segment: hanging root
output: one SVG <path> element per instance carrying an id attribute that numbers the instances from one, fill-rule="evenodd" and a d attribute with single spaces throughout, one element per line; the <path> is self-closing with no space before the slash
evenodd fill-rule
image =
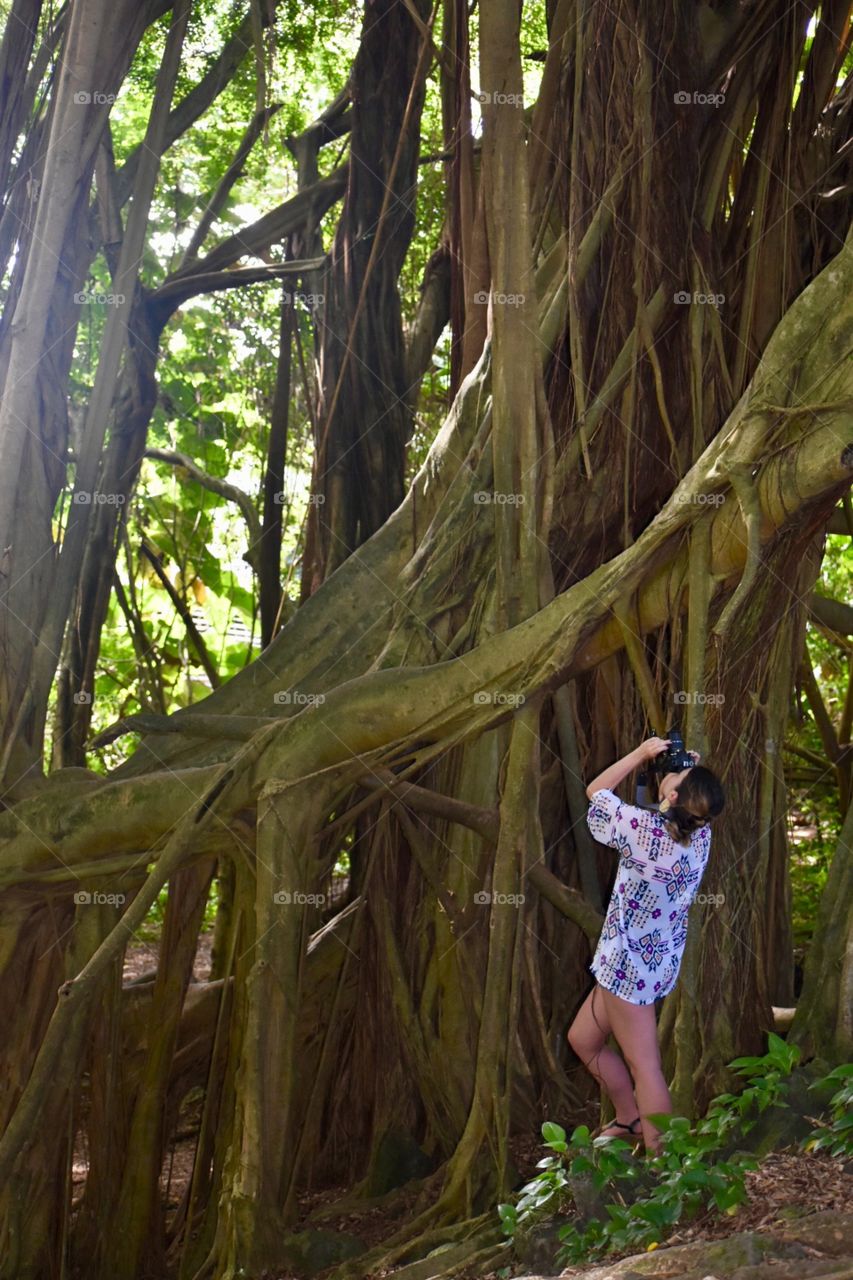
<path id="1" fill-rule="evenodd" d="M 726 635 L 743 602 L 747 597 L 758 573 L 761 547 L 760 531 L 761 521 L 761 510 L 757 493 L 752 476 L 752 467 L 748 465 L 732 466 L 730 476 L 731 482 L 737 496 L 747 535 L 747 559 L 740 581 L 717 622 L 713 632 L 719 639 Z"/>

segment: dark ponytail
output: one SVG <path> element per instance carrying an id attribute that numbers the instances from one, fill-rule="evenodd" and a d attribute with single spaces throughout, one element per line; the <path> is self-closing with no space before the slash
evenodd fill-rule
<path id="1" fill-rule="evenodd" d="M 691 834 L 722 811 L 725 801 L 722 785 L 716 775 L 702 764 L 691 768 L 677 788 L 677 802 L 669 807 L 662 816 L 673 839 L 681 845 L 689 846 Z"/>

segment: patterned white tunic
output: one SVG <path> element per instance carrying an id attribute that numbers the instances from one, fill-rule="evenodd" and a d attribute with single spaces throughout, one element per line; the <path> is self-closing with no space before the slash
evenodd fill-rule
<path id="1" fill-rule="evenodd" d="M 676 983 L 687 936 L 686 928 L 688 908 L 701 882 L 709 856 L 711 835 L 708 823 L 692 833 L 689 847 L 679 844 L 670 837 L 657 812 L 626 803 L 608 789 L 600 789 L 592 795 L 586 820 L 594 839 L 619 851 L 618 873 L 595 954 L 589 967 L 603 988 L 634 1004 L 649 1004 L 671 992 Z"/>

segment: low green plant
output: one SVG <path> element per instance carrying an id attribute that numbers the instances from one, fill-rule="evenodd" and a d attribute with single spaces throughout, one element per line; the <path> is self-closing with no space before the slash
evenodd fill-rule
<path id="1" fill-rule="evenodd" d="M 622 1139 L 592 1139 L 587 1126 L 578 1126 L 569 1139 L 561 1127 L 549 1122 L 542 1126 L 545 1143 L 553 1152 L 537 1164 L 542 1171 L 520 1191 L 517 1204 L 501 1204 L 498 1209 L 506 1235 L 513 1236 L 569 1205 L 572 1179 L 587 1177 L 597 1192 L 607 1188 L 611 1201 L 605 1206 L 609 1221 L 594 1219 L 581 1228 L 570 1222 L 557 1231 L 562 1244 L 559 1261 L 564 1265 L 632 1247 L 653 1247 L 673 1224 L 714 1203 L 721 1212 L 733 1212 L 746 1198 L 744 1170 L 758 1164 L 747 1152 L 727 1161 L 710 1158 L 720 1139 L 712 1124 L 700 1135 L 685 1117 L 658 1115 L 650 1117 L 661 1132 L 661 1154 L 642 1163 L 634 1160 L 631 1146 Z"/>
<path id="2" fill-rule="evenodd" d="M 542 1125 L 544 1144 L 553 1153 L 539 1161 L 536 1167 L 543 1171 L 520 1190 L 517 1202 L 498 1205 L 498 1212 L 506 1234 L 512 1237 L 517 1231 L 527 1229 L 548 1215 L 558 1212 L 571 1198 L 571 1178 L 590 1172 L 597 1191 L 607 1183 L 614 1184 L 621 1179 L 631 1179 L 637 1174 L 628 1161 L 629 1144 L 617 1139 L 594 1148 L 588 1126 L 577 1126 L 569 1139 L 562 1127 L 550 1121 Z"/>
<path id="3" fill-rule="evenodd" d="M 547 1121 L 541 1131 L 550 1153 L 536 1165 L 542 1171 L 520 1190 L 517 1202 L 497 1206 L 505 1234 L 512 1237 L 569 1206 L 572 1199 L 572 1179 L 587 1177 L 597 1192 L 608 1191 L 607 1221 L 594 1219 L 582 1227 L 570 1222 L 559 1229 L 561 1264 L 574 1263 L 633 1247 L 654 1248 L 677 1222 L 688 1219 L 709 1208 L 732 1215 L 747 1199 L 745 1172 L 758 1166 L 758 1160 L 748 1151 L 735 1151 L 724 1158 L 722 1152 L 755 1124 L 759 1114 L 771 1105 L 786 1106 L 787 1077 L 800 1060 L 799 1049 L 770 1032 L 767 1053 L 761 1057 L 740 1057 L 729 1063 L 730 1068 L 749 1082 L 740 1094 L 723 1093 L 712 1101 L 705 1116 L 694 1125 L 685 1117 L 658 1113 L 649 1117 L 661 1133 L 661 1153 L 638 1162 L 629 1143 L 621 1139 L 593 1139 L 587 1126 L 578 1126 L 568 1138 L 562 1127 Z"/>
<path id="4" fill-rule="evenodd" d="M 726 1160 L 717 1153 L 725 1137 L 712 1119 L 694 1127 L 687 1118 L 674 1115 L 655 1114 L 649 1117 L 661 1133 L 661 1150 L 659 1155 L 646 1159 L 641 1177 L 645 1184 L 632 1200 L 620 1194 L 605 1206 L 609 1219 L 606 1223 L 589 1223 L 582 1231 L 570 1223 L 557 1232 L 563 1244 L 561 1261 L 580 1262 L 593 1253 L 603 1254 L 634 1248 L 654 1248 L 677 1222 L 693 1218 L 701 1211 L 714 1206 L 721 1213 L 734 1213 L 746 1199 L 745 1170 L 757 1167 L 757 1160 L 747 1152 L 738 1152 Z"/>
<path id="5" fill-rule="evenodd" d="M 814 1082 L 808 1087 L 812 1090 L 825 1090 L 828 1086 L 841 1085 L 829 1101 L 830 1120 L 817 1126 L 801 1144 L 805 1151 L 822 1150 L 835 1157 L 853 1158 L 853 1062 L 837 1066 L 820 1080 Z"/>
<path id="6" fill-rule="evenodd" d="M 761 1057 L 749 1056 L 736 1058 L 728 1064 L 730 1069 L 750 1082 L 739 1094 L 725 1093 L 718 1095 L 709 1106 L 706 1118 L 699 1124 L 699 1132 L 711 1132 L 724 1139 L 733 1129 L 745 1134 L 757 1123 L 758 1115 L 771 1105 L 787 1107 L 786 1095 L 789 1088 L 785 1079 L 799 1063 L 801 1054 L 797 1046 L 789 1043 L 771 1031 L 768 1035 L 768 1052 Z"/>

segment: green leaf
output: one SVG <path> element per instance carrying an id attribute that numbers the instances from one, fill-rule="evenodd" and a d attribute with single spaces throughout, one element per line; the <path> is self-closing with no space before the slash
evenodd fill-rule
<path id="1" fill-rule="evenodd" d="M 514 1205 L 508 1203 L 498 1204 L 497 1208 L 502 1224 L 506 1227 L 515 1228 L 517 1221 L 517 1211 Z"/>
<path id="2" fill-rule="evenodd" d="M 687 1170 L 682 1176 L 680 1180 L 687 1186 L 692 1187 L 704 1186 L 708 1184 L 710 1180 L 710 1175 L 705 1169 L 700 1168 Z"/>
<path id="3" fill-rule="evenodd" d="M 541 1130 L 545 1142 L 549 1144 L 560 1143 L 565 1144 L 566 1140 L 566 1133 L 564 1129 L 554 1122 L 547 1121 L 543 1123 Z"/>
<path id="4" fill-rule="evenodd" d="M 571 1223 L 568 1223 L 558 1229 L 557 1236 L 561 1241 L 573 1238 L 579 1238 L 579 1234 L 575 1225 Z"/>
<path id="5" fill-rule="evenodd" d="M 651 1201 L 640 1201 L 631 1206 L 630 1212 L 632 1217 L 640 1219 L 660 1228 L 677 1219 L 678 1210 L 673 1218 L 671 1209 L 664 1205 Z"/>
<path id="6" fill-rule="evenodd" d="M 730 1185 L 721 1190 L 714 1191 L 714 1200 L 719 1210 L 725 1213 L 728 1213 L 746 1200 L 746 1194 L 741 1188 L 735 1185 Z"/>

